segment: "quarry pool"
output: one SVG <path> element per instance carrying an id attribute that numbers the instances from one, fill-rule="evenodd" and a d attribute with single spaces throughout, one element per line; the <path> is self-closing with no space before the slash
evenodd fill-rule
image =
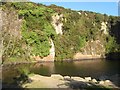
<path id="1" fill-rule="evenodd" d="M 68 75 L 69 76 L 79 76 L 85 78 L 83 77 L 89 76 L 93 78 L 95 78 L 99 80 L 104 80 L 108 79 L 112 81 L 115 85 L 120 86 L 120 74 L 119 69 L 120 61 L 118 60 L 99 60 L 95 59 L 97 60 L 86 60 L 70 62 L 58 62 L 52 63 L 48 62 L 44 63 L 37 63 L 27 64 L 11 65 L 4 66 L 2 69 L 2 78 L 3 84 L 10 84 L 15 82 L 16 81 L 15 77 L 19 76 L 22 72 L 29 73 L 33 73 L 42 75 L 46 76 L 50 76 L 52 74 L 60 74 L 64 76 Z"/>

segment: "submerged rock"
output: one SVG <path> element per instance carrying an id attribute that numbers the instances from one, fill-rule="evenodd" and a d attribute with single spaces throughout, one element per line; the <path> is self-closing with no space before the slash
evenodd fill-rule
<path id="1" fill-rule="evenodd" d="M 88 85 L 84 82 L 76 82 L 74 81 L 70 83 L 70 88 L 75 89 L 85 89 L 87 86 Z"/>

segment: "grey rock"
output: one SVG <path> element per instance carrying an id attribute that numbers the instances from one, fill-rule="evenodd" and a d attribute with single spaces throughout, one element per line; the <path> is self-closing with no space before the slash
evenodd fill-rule
<path id="1" fill-rule="evenodd" d="M 92 80 L 91 77 L 85 77 L 85 80 L 88 82 Z"/>
<path id="2" fill-rule="evenodd" d="M 79 77 L 72 77 L 70 78 L 76 81 L 80 81 L 84 82 L 87 81 L 83 78 Z"/>
<path id="3" fill-rule="evenodd" d="M 70 76 L 64 76 L 64 80 L 71 80 Z"/>
<path id="4" fill-rule="evenodd" d="M 57 80 L 63 80 L 64 79 L 62 75 L 58 74 L 53 74 L 52 73 L 51 78 L 59 79 Z"/>
<path id="5" fill-rule="evenodd" d="M 97 83 L 97 80 L 96 79 L 92 79 L 93 84 L 94 83 Z"/>
<path id="6" fill-rule="evenodd" d="M 100 85 L 104 85 L 105 82 L 104 81 L 100 81 L 99 83 Z"/>

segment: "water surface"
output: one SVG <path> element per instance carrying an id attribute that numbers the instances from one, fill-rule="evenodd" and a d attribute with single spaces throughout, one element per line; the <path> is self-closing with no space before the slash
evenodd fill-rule
<path id="1" fill-rule="evenodd" d="M 40 63 L 28 64 L 12 65 L 3 67 L 2 78 L 4 83 L 10 83 L 14 82 L 14 77 L 15 77 L 19 76 L 21 72 L 19 71 L 23 69 L 27 72 L 38 74 L 46 76 L 50 76 L 52 74 L 60 74 L 64 76 L 68 75 L 69 76 L 76 76 L 85 77 L 89 76 L 93 78 L 95 78 L 99 80 L 104 80 L 109 79 L 113 82 L 118 86 L 120 86 L 120 75 L 119 68 L 120 62 L 119 60 L 115 61 L 109 60 L 85 60 L 81 61 L 68 62 L 64 62 L 60 63 L 62 62 L 48 63 Z"/>

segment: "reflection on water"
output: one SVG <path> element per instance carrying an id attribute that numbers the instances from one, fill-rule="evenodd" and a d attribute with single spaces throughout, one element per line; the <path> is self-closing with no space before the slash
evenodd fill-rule
<path id="1" fill-rule="evenodd" d="M 112 81 L 117 85 L 119 85 L 120 75 L 119 69 L 120 61 L 116 61 L 102 60 L 86 60 L 84 61 L 67 62 L 59 63 L 61 62 L 51 63 L 43 63 L 29 64 L 13 65 L 11 66 L 3 67 L 3 82 L 10 83 L 10 81 L 13 82 L 14 80 L 13 78 L 19 75 L 20 75 L 19 69 L 22 68 L 27 68 L 30 72 L 31 73 L 39 74 L 41 75 L 50 76 L 50 75 L 55 73 L 56 74 L 60 74 L 64 76 L 65 75 L 74 76 L 78 76 L 82 77 L 89 76 L 93 78 L 102 79 L 100 80 L 109 79 Z"/>

